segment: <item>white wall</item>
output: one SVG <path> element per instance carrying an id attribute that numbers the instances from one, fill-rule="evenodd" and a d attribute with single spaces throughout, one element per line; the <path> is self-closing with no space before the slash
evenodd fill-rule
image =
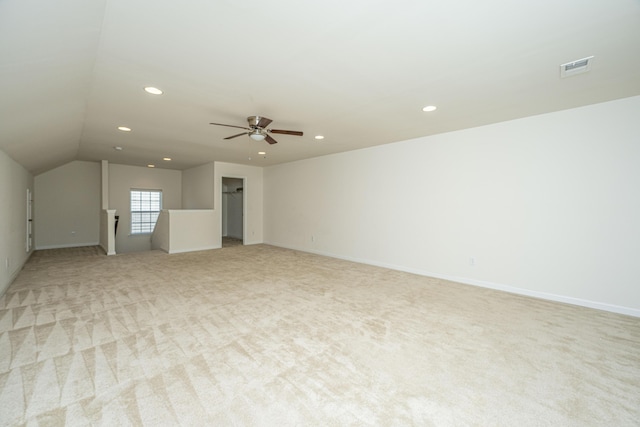
<path id="1" fill-rule="evenodd" d="M 98 245 L 100 235 L 101 185 L 101 164 L 96 162 L 74 161 L 36 176 L 34 184 L 34 227 L 37 231 L 35 242 L 36 249 Z"/>
<path id="2" fill-rule="evenodd" d="M 215 240 L 216 233 L 215 231 L 216 225 L 214 221 L 215 213 L 213 210 L 169 210 L 170 232 L 170 241 L 168 253 L 177 253 L 206 250 L 220 247 Z"/>
<path id="3" fill-rule="evenodd" d="M 182 197 L 181 193 L 182 183 L 182 176 L 181 171 L 114 164 L 109 164 L 109 209 L 115 209 L 119 218 L 119 222 L 116 237 L 116 253 L 122 253 L 151 250 L 151 234 L 137 235 L 130 235 L 130 189 L 162 190 L 162 209 L 180 209 Z"/>
<path id="4" fill-rule="evenodd" d="M 622 100 L 366 149 L 265 168 L 265 242 L 479 285 L 636 315 L 640 317 L 640 192 L 640 119 L 640 96 Z"/>
<path id="5" fill-rule="evenodd" d="M 222 178 L 239 178 L 244 179 L 244 209 L 245 213 L 244 218 L 244 245 L 263 243 L 263 168 L 251 166 L 220 162 L 215 162 L 215 222 L 218 235 L 217 240 L 221 243 L 222 213 Z"/>
<path id="6" fill-rule="evenodd" d="M 197 167 L 182 171 L 182 205 L 183 209 L 214 209 L 214 163 L 209 163 Z"/>
<path id="7" fill-rule="evenodd" d="M 33 190 L 33 177 L 28 171 L 0 150 L 0 295 L 3 295 L 6 290 L 15 278 L 32 252 L 27 252 L 26 243 L 27 223 L 26 219 L 27 211 L 26 205 L 27 197 L 27 189 Z"/>

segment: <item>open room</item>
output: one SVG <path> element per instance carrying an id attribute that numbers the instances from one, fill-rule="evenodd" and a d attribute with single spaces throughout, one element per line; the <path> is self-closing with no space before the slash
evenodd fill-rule
<path id="1" fill-rule="evenodd" d="M 222 2 L 177 4 L 166 1 L 68 0 L 57 2 L 7 0 L 0 7 L 0 426 L 39 425 L 437 425 L 602 425 L 633 426 L 640 420 L 640 167 L 640 55 L 640 3 L 623 0 L 604 2 L 418 2 Z"/>

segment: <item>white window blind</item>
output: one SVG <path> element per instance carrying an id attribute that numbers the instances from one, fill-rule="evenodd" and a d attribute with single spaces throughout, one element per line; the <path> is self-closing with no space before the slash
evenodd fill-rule
<path id="1" fill-rule="evenodd" d="M 133 189 L 130 191 L 131 199 L 131 234 L 147 234 L 152 233 L 156 222 L 162 207 L 162 190 L 147 190 Z"/>

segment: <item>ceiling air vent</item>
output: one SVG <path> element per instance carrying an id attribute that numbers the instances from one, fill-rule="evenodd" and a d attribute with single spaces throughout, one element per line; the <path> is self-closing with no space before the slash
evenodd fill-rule
<path id="1" fill-rule="evenodd" d="M 564 78 L 579 74 L 584 73 L 590 70 L 592 61 L 595 56 L 591 56 L 560 65 L 560 77 Z"/>

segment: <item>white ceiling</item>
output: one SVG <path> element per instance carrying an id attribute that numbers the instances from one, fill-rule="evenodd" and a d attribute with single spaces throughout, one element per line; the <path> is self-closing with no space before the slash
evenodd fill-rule
<path id="1" fill-rule="evenodd" d="M 314 2 L 295 0 L 194 0 L 182 2 L 157 0 L 0 0 L 0 148 L 36 175 L 72 160 L 108 160 L 115 163 L 184 169 L 214 160 L 263 166 L 414 138 L 621 98 L 640 94 L 640 2 L 636 0 L 456 0 L 326 0 Z M 262 115 L 273 119 L 272 128 L 304 131 L 304 136 L 273 135 L 280 142 L 272 146 L 243 136 L 230 140 L 222 139 L 241 130 L 208 125 L 215 122 L 244 126 L 248 115 Z M 559 64 L 594 55 L 591 72 L 564 79 L 559 78 Z M 165 90 L 162 96 L 149 95 L 142 90 L 148 84 Z M 427 114 L 420 109 L 431 103 L 439 110 Z M 116 129 L 123 125 L 134 129 L 127 134 Z M 320 142 L 313 138 L 319 133 L 326 137 Z M 266 159 L 256 153 L 266 151 Z"/>

